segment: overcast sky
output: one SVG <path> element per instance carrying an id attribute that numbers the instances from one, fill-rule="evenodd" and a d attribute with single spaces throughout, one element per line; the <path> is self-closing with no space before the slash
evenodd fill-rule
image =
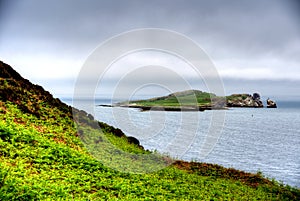
<path id="1" fill-rule="evenodd" d="M 100 43 L 117 34 L 134 29 L 147 28 L 161 28 L 171 30 L 185 35 L 195 41 L 211 58 L 224 82 L 225 90 L 227 94 L 244 92 L 248 93 L 259 92 L 264 96 L 291 99 L 299 96 L 300 88 L 300 6 L 297 1 L 287 0 L 214 0 L 208 1 L 194 0 L 151 0 L 100 0 L 96 1 L 88 0 L 18 0 L 14 1 L 6 0 L 0 0 L 0 60 L 13 66 L 17 71 L 30 80 L 43 86 L 57 97 L 72 96 L 77 75 L 86 59 Z M 151 58 L 154 54 L 140 53 L 138 63 L 144 60 L 146 65 L 151 65 Z M 156 55 L 155 59 L 160 59 L 161 65 L 165 63 L 163 56 Z M 128 65 L 134 56 L 130 56 L 123 64 Z M 168 59 L 170 65 L 175 64 L 174 59 Z"/>

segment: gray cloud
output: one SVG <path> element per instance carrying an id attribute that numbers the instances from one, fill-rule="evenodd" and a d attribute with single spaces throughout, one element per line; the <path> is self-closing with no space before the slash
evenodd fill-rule
<path id="1" fill-rule="evenodd" d="M 299 1 L 293 0 L 270 0 L 232 0 L 228 1 L 216 0 L 209 1 L 189 0 L 155 0 L 151 1 L 141 0 L 119 0 L 103 1 L 65 0 L 39 1 L 35 0 L 17 1 L 1 0 L 0 5 L 0 48 L 1 60 L 6 61 L 13 65 L 17 63 L 20 69 L 22 61 L 19 54 L 33 62 L 38 53 L 50 54 L 48 64 L 56 65 L 55 59 L 76 60 L 83 61 L 98 44 L 107 38 L 128 30 L 138 28 L 153 27 L 169 29 L 182 33 L 190 37 L 203 47 L 217 65 L 221 72 L 232 69 L 245 69 L 249 72 L 256 72 L 256 69 L 266 69 L 274 72 L 274 76 L 270 74 L 264 76 L 270 80 L 283 83 L 282 79 L 289 80 L 289 75 L 293 74 L 292 80 L 300 80 L 300 28 Z M 237 73 L 231 79 L 246 79 Z M 290 85 L 291 92 L 300 89 Z M 255 75 L 249 74 L 250 81 L 255 79 Z M 228 82 L 228 89 L 235 82 Z M 245 88 L 249 85 L 245 84 L 240 87 Z M 29 71 L 28 75 L 35 73 Z M 226 75 L 226 80 L 231 78 Z"/>
<path id="2" fill-rule="evenodd" d="M 268 1 L 264 0 L 256 1 L 225 1 L 180 1 L 176 0 L 152 1 L 142 1 L 138 0 L 124 1 L 117 0 L 107 1 L 73 1 L 69 0 L 61 1 L 56 0 L 52 1 L 42 1 L 29 0 L 25 1 L 20 1 L 12 6 L 7 6 L 10 12 L 6 11 L 6 20 L 15 25 L 10 27 L 11 31 L 16 31 L 12 35 L 36 38 L 37 37 L 57 41 L 63 40 L 66 43 L 82 44 L 99 42 L 106 37 L 134 28 L 147 27 L 157 27 L 173 29 L 180 32 L 196 37 L 206 39 L 207 36 L 219 43 L 224 43 L 230 46 L 239 47 L 244 47 L 245 50 L 257 52 L 260 49 L 282 49 L 282 47 L 299 35 L 299 27 L 296 26 L 299 21 L 292 17 L 292 1 Z"/>

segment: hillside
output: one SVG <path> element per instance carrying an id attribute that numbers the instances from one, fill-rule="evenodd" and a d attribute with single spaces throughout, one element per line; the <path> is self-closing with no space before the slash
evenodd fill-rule
<path id="1" fill-rule="evenodd" d="M 164 156 L 153 154 L 145 150 L 130 138 L 126 137 L 122 131 L 100 122 L 94 121 L 92 116 L 84 112 L 71 107 L 63 103 L 41 87 L 23 78 L 8 65 L 0 62 L 0 200 L 223 200 L 300 200 L 300 191 L 295 189 L 264 178 L 261 174 L 252 174 L 211 164 L 176 161 Z M 147 161 L 143 164 L 133 156 L 143 156 L 151 155 L 159 162 L 155 165 L 169 165 L 159 170 L 142 174 L 143 169 L 158 168 L 150 166 L 152 161 Z M 113 150 L 118 152 L 111 154 L 110 145 L 116 146 Z M 140 174 L 132 174 L 132 167 L 137 168 L 135 172 Z M 102 130 L 98 129 L 100 124 Z"/>

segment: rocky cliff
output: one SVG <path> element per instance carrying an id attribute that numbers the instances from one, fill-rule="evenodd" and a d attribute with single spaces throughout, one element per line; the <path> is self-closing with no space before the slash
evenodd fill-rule
<path id="1" fill-rule="evenodd" d="M 260 95 L 257 93 L 252 94 L 254 95 L 246 94 L 234 94 L 232 95 L 227 97 L 227 107 L 253 107 L 258 108 L 263 107 L 263 104 L 261 100 L 260 99 Z"/>

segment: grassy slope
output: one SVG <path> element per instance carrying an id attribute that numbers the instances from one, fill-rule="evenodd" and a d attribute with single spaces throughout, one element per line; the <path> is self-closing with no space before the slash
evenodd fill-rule
<path id="1" fill-rule="evenodd" d="M 267 200 L 296 200 L 300 198 L 300 191 L 265 179 L 260 174 L 250 174 L 214 165 L 177 161 L 171 166 L 156 172 L 145 174 L 133 174 L 116 171 L 104 165 L 113 159 L 105 157 L 103 150 L 98 156 L 99 160 L 91 156 L 80 139 L 84 133 L 93 133 L 102 140 L 101 148 L 108 144 L 105 138 L 125 151 L 133 153 L 150 154 L 136 145 L 130 144 L 125 136 L 120 137 L 120 131 L 101 123 L 104 133 L 95 126 L 95 122 L 87 118 L 81 125 L 76 125 L 72 118 L 71 108 L 62 103 L 38 86 L 33 85 L 17 76 L 13 72 L 5 73 L 3 69 L 9 69 L 6 65 L 0 63 L 1 75 L 0 85 L 0 200 L 67 200 L 115 200 L 119 199 L 124 200 L 217 200 L 221 199 L 252 200 L 260 199 Z"/>
<path id="2" fill-rule="evenodd" d="M 161 97 L 144 100 L 132 101 L 129 103 L 134 103 L 141 106 L 163 106 L 167 107 L 192 106 L 196 106 L 194 105 L 203 106 L 210 106 L 211 104 L 211 98 L 216 98 L 216 95 L 210 93 L 198 91 L 199 90 L 190 90 L 186 91 L 180 92 L 169 94 L 171 95 Z"/>

